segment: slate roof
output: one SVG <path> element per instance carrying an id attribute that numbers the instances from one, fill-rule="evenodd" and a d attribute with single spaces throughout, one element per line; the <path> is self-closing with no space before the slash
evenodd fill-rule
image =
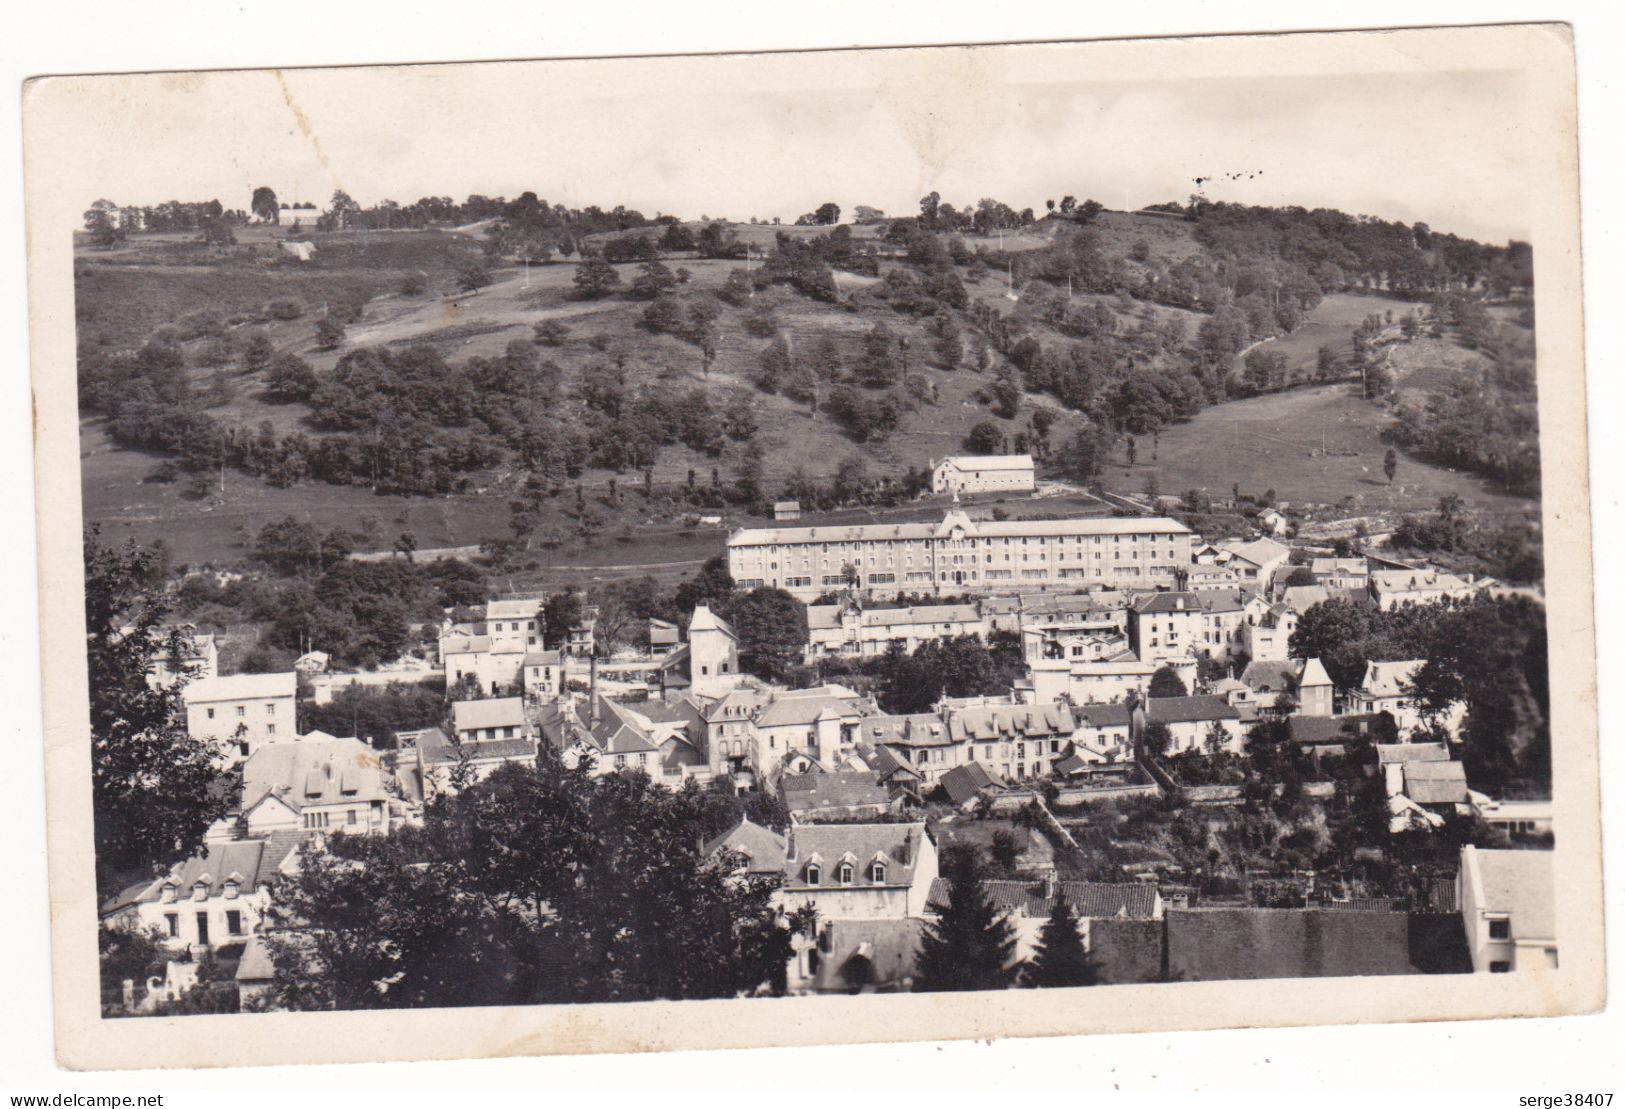
<path id="1" fill-rule="evenodd" d="M 743 817 L 737 825 L 702 845 L 702 855 L 709 856 L 724 848 L 744 854 L 748 860 L 746 868 L 748 873 L 782 875 L 784 871 L 787 842 L 784 836 Z"/>
<path id="2" fill-rule="evenodd" d="M 720 630 L 737 640 L 737 634 L 726 621 L 712 611 L 709 606 L 703 604 L 695 607 L 691 615 L 688 630 L 691 638 L 695 631 L 707 631 Z"/>
<path id="3" fill-rule="evenodd" d="M 549 666 L 558 667 L 562 665 L 562 652 L 558 650 L 544 650 L 526 652 L 522 664 L 526 666 Z"/>
<path id="4" fill-rule="evenodd" d="M 453 729 L 459 732 L 474 729 L 523 726 L 525 722 L 522 698 L 511 697 L 458 701 L 452 704 Z"/>
<path id="5" fill-rule="evenodd" d="M 962 708 L 949 713 L 949 727 L 955 741 L 986 741 L 1014 738 L 1031 738 L 1068 737 L 1077 729 L 1071 707 L 1061 701 L 1034 705 L 997 705 Z"/>
<path id="6" fill-rule="evenodd" d="M 1142 614 L 1169 614 L 1187 612 L 1201 612 L 1205 609 L 1201 598 L 1195 592 L 1160 592 L 1148 594 L 1144 594 L 1137 598 L 1134 607 L 1136 612 Z"/>
<path id="7" fill-rule="evenodd" d="M 887 807 L 891 801 L 888 791 L 879 784 L 876 773 L 872 771 L 838 771 L 787 775 L 781 780 L 780 789 L 786 807 L 792 814 L 825 809 L 846 809 L 873 806 Z"/>
<path id="8" fill-rule="evenodd" d="M 309 806 L 390 799 L 384 787 L 380 756 L 375 750 L 356 738 L 333 738 L 318 732 L 300 739 L 261 745 L 242 765 L 242 807 L 245 812 L 271 793 L 297 813 Z"/>
<path id="9" fill-rule="evenodd" d="M 979 796 L 983 790 L 998 787 L 1001 783 L 978 762 L 973 761 L 953 768 L 942 775 L 940 784 L 955 805 L 963 805 Z"/>
<path id="10" fill-rule="evenodd" d="M 1302 744 L 1339 744 L 1348 742 L 1351 736 L 1343 729 L 1351 724 L 1358 736 L 1361 726 L 1368 726 L 1376 717 L 1364 715 L 1350 715 L 1338 717 L 1320 717 L 1295 714 L 1287 718 L 1292 740 Z M 1379 745 L 1377 749 L 1381 752 L 1384 748 Z"/>
<path id="11" fill-rule="evenodd" d="M 485 617 L 488 621 L 495 620 L 534 620 L 545 601 L 541 596 L 532 597 L 495 599 L 486 604 Z"/>
<path id="12" fill-rule="evenodd" d="M 980 623 L 981 617 L 975 604 L 959 604 L 897 608 L 871 608 L 859 612 L 858 623 L 861 628 L 884 628 L 902 625 Z M 845 605 L 814 605 L 807 608 L 809 630 L 832 630 L 841 626 Z"/>
<path id="13" fill-rule="evenodd" d="M 1236 557 L 1258 566 L 1287 557 L 1290 553 L 1290 548 L 1269 538 L 1261 538 L 1248 542 L 1224 544 L 1221 549 Z"/>
<path id="14" fill-rule="evenodd" d="M 1127 705 L 1120 703 L 1091 703 L 1073 707 L 1072 711 L 1079 726 L 1090 728 L 1125 727 L 1130 725 L 1132 715 Z"/>
<path id="15" fill-rule="evenodd" d="M 1063 896 L 1077 917 L 1092 919 L 1153 919 L 1157 914 L 1157 888 L 1151 883 L 1104 883 L 1065 881 L 1054 883 L 1047 893 L 1043 882 L 995 879 L 982 882 L 983 890 L 997 911 L 1033 918 L 1047 918 L 1053 914 L 1056 905 Z M 951 885 L 945 877 L 933 880 L 928 904 L 946 906 L 951 903 Z"/>
<path id="16" fill-rule="evenodd" d="M 1261 692 L 1275 692 L 1290 691 L 1296 688 L 1297 664 L 1291 660 L 1281 660 L 1269 661 L 1256 660 L 1250 662 L 1241 675 L 1240 680 L 1251 689 Z"/>
<path id="17" fill-rule="evenodd" d="M 856 726 L 855 732 L 864 742 L 877 745 L 882 744 L 917 747 L 951 745 L 954 741 L 948 724 L 939 715 L 932 713 L 869 716 Z"/>
<path id="18" fill-rule="evenodd" d="M 1183 697 L 1147 698 L 1146 711 L 1148 723 L 1166 723 L 1239 719 L 1239 712 L 1222 697 L 1210 695 L 1194 695 Z"/>
<path id="19" fill-rule="evenodd" d="M 492 652 L 492 638 L 484 635 L 454 635 L 443 638 L 440 643 L 440 653 L 442 658 L 455 654 L 482 654 Z"/>
<path id="20" fill-rule="evenodd" d="M 260 885 L 272 882 L 282 864 L 296 851 L 306 838 L 302 832 L 288 832 L 267 837 L 210 844 L 204 854 L 194 856 L 175 866 L 169 874 L 132 886 L 102 905 L 103 916 L 134 904 L 159 901 L 165 884 L 176 886 L 176 904 L 183 904 L 191 898 L 194 885 L 204 882 L 209 897 L 221 896 L 227 881 L 236 881 L 240 895 L 252 894 Z"/>
<path id="21" fill-rule="evenodd" d="M 810 725 L 828 710 L 840 717 L 866 717 L 875 711 L 870 699 L 859 696 L 831 693 L 828 686 L 814 689 L 781 693 L 761 710 L 755 717 L 757 727 Z"/>
<path id="22" fill-rule="evenodd" d="M 836 884 L 836 867 L 842 860 L 851 861 L 857 870 L 854 887 L 878 885 L 869 879 L 869 866 L 878 858 L 886 867 L 885 887 L 910 886 L 926 832 L 924 823 L 892 823 L 888 824 L 810 824 L 793 826 L 787 834 L 789 852 L 784 863 L 785 887 L 806 890 L 844 888 Z M 818 885 L 811 885 L 806 881 L 808 864 L 816 860 L 822 868 Z"/>
<path id="23" fill-rule="evenodd" d="M 1463 804 L 1469 801 L 1464 765 L 1455 761 L 1438 761 L 1434 762 L 1411 762 L 1403 764 L 1404 787 L 1405 795 L 1418 804 Z"/>

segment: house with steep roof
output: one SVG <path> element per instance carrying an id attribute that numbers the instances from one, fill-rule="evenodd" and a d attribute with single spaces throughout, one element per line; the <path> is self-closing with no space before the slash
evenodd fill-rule
<path id="1" fill-rule="evenodd" d="M 975 760 L 994 770 L 1006 780 L 1021 780 L 1047 777 L 1057 762 L 1066 757 L 1078 726 L 1071 704 L 1059 701 L 1029 704 L 997 704 L 951 709 L 947 715 L 950 738 L 965 747 L 965 763 Z"/>
<path id="2" fill-rule="evenodd" d="M 1261 590 L 1268 590 L 1276 571 L 1287 563 L 1291 552 L 1288 546 L 1266 537 L 1246 542 L 1228 542 L 1220 545 L 1219 563 L 1235 571 L 1243 585 Z"/>
<path id="3" fill-rule="evenodd" d="M 895 809 L 893 798 L 874 773 L 867 770 L 848 770 L 826 771 L 819 770 L 808 773 L 783 775 L 779 784 L 781 798 L 794 823 L 812 823 L 824 820 L 880 816 Z"/>
<path id="4" fill-rule="evenodd" d="M 809 661 L 827 656 L 872 657 L 886 654 L 894 645 L 909 654 L 923 643 L 969 635 L 985 640 L 987 625 L 977 605 L 969 604 L 865 609 L 854 601 L 842 605 L 809 605 L 807 609 L 808 639 L 806 654 Z"/>
<path id="5" fill-rule="evenodd" d="M 1334 687 L 1329 675 L 1318 659 L 1253 660 L 1244 670 L 1239 680 L 1251 692 L 1246 700 L 1262 709 L 1272 708 L 1288 703 L 1295 705 L 1294 713 L 1306 716 L 1331 717 L 1334 711 Z"/>
<path id="6" fill-rule="evenodd" d="M 993 492 L 1032 492 L 1035 488 L 1034 462 L 1030 454 L 987 456 L 950 456 L 932 464 L 932 489 L 934 493 L 975 494 Z"/>
<path id="7" fill-rule="evenodd" d="M 1393 719 L 1402 737 L 1408 737 L 1413 730 L 1426 726 L 1429 721 L 1420 702 L 1410 693 L 1412 682 L 1425 664 L 1425 660 L 1398 661 L 1368 662 L 1359 686 L 1347 692 L 1346 711 L 1359 714 L 1388 713 Z M 1437 721 L 1451 736 L 1456 734 L 1465 715 L 1465 705 L 1457 701 L 1438 717 Z"/>
<path id="8" fill-rule="evenodd" d="M 1202 649 L 1206 621 L 1205 610 L 1200 597 L 1192 592 L 1159 592 L 1138 596 L 1129 610 L 1130 647 L 1142 661 L 1161 662 L 1170 659 L 1194 656 Z"/>
<path id="9" fill-rule="evenodd" d="M 968 759 L 965 744 L 952 734 L 945 713 L 918 713 L 869 716 L 855 723 L 853 730 L 855 741 L 886 753 L 896 763 L 906 767 L 913 776 L 913 784 L 928 788 L 950 769 Z"/>
<path id="10" fill-rule="evenodd" d="M 1458 876 L 1458 900 L 1473 971 L 1487 973 L 1557 969 L 1558 958 L 1553 852 L 1540 850 L 1493 850 L 1477 848 L 1469 844 L 1462 848 Z"/>
<path id="11" fill-rule="evenodd" d="M 690 688 L 697 695 L 704 697 L 721 697 L 736 688 L 742 678 L 738 658 L 738 636 L 728 623 L 703 603 L 693 610 L 688 627 L 688 653 Z"/>
<path id="12" fill-rule="evenodd" d="M 742 857 L 742 873 L 752 877 L 783 879 L 788 843 L 784 835 L 742 817 L 734 827 L 705 843 L 700 853 L 707 858 L 722 851 L 728 851 Z"/>
<path id="13" fill-rule="evenodd" d="M 296 724 L 297 673 L 290 672 L 273 674 L 241 674 L 194 679 L 181 688 L 188 734 L 195 738 L 214 740 L 226 745 L 236 758 L 247 758 L 262 745 L 294 736 Z"/>
<path id="14" fill-rule="evenodd" d="M 1425 567 L 1420 569 L 1400 570 L 1373 570 L 1369 576 L 1369 592 L 1380 608 L 1386 610 L 1402 606 L 1438 603 L 1449 598 L 1463 598 L 1472 596 L 1480 587 L 1474 584 L 1471 578 L 1463 578 L 1434 567 Z"/>
<path id="15" fill-rule="evenodd" d="M 270 887 L 278 875 L 296 872 L 298 850 L 306 836 L 296 832 L 210 844 L 205 852 L 175 865 L 167 875 L 134 884 L 102 904 L 99 915 L 105 927 L 155 928 L 169 949 L 198 951 L 242 942 L 254 931 L 270 903 Z"/>
<path id="16" fill-rule="evenodd" d="M 659 658 L 670 654 L 681 646 L 681 631 L 675 623 L 651 617 L 648 621 L 647 631 L 650 655 Z"/>
<path id="17" fill-rule="evenodd" d="M 358 739 L 334 737 L 315 731 L 293 741 L 264 744 L 243 763 L 240 826 L 255 836 L 287 831 L 385 835 L 398 823 L 394 816 L 393 774 L 385 770 L 380 753 Z"/>
<path id="18" fill-rule="evenodd" d="M 1208 749 L 1210 735 L 1216 725 L 1227 738 L 1221 749 L 1239 754 L 1243 751 L 1245 739 L 1239 709 L 1222 697 L 1211 695 L 1148 698 L 1135 712 L 1141 722 L 1137 730 L 1142 738 L 1146 729 L 1155 724 L 1166 725 L 1171 737 L 1165 753 L 1170 756 L 1192 750 L 1203 751 Z"/>
<path id="19" fill-rule="evenodd" d="M 811 904 L 821 920 L 894 919 L 923 916 L 932 884 L 938 874 L 937 848 L 924 823 L 892 823 L 888 824 L 818 824 L 794 825 L 786 832 L 787 848 L 783 871 L 782 902 L 787 912 Z"/>
<path id="20" fill-rule="evenodd" d="M 952 804 L 962 810 L 967 810 L 983 799 L 992 796 L 1003 789 L 1003 784 L 979 763 L 972 761 L 951 770 L 942 776 L 939 783 Z"/>

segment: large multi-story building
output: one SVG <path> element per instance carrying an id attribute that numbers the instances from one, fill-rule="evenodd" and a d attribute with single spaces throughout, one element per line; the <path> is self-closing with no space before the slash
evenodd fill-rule
<path id="1" fill-rule="evenodd" d="M 932 489 L 937 493 L 973 494 L 987 492 L 1032 492 L 1035 488 L 1034 462 L 1029 454 L 1012 455 L 947 457 L 934 464 L 932 471 Z"/>
<path id="2" fill-rule="evenodd" d="M 855 575 L 858 589 L 947 594 L 1098 588 L 1173 589 L 1177 573 L 1191 563 L 1192 531 L 1175 520 L 1153 517 L 1084 518 L 1060 520 L 975 520 L 955 509 L 939 523 L 876 524 L 828 527 L 747 529 L 728 538 L 729 573 L 741 587 L 774 586 L 805 600 L 847 585 Z"/>
<path id="3" fill-rule="evenodd" d="M 238 674 L 193 680 L 183 687 L 182 699 L 185 706 L 188 732 L 192 737 L 220 741 L 238 758 L 247 758 L 262 744 L 276 742 L 294 736 L 297 675 L 292 671 L 274 674 Z"/>

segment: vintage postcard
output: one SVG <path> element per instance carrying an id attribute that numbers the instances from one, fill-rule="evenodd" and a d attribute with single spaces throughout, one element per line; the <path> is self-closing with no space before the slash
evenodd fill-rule
<path id="1" fill-rule="evenodd" d="M 65 1067 L 203 1066 L 675 1049 L 1575 1014 L 1603 1005 L 1602 893 L 1572 37 L 1560 24 L 1379 32 L 373 67 L 39 77 L 24 90 L 56 1032 Z"/>

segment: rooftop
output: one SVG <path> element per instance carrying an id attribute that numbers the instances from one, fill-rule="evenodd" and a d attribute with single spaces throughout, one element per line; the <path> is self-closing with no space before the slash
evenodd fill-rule
<path id="1" fill-rule="evenodd" d="M 453 727 L 457 732 L 500 727 L 522 726 L 525 722 L 522 698 L 512 697 L 459 701 L 452 704 Z"/>
<path id="2" fill-rule="evenodd" d="M 941 463 L 948 463 L 961 470 L 978 471 L 1032 471 L 1035 463 L 1029 454 L 1013 455 L 969 456 L 951 456 L 943 459 Z"/>
<path id="3" fill-rule="evenodd" d="M 231 701 L 285 697 L 293 698 L 297 692 L 297 673 L 290 671 L 285 673 L 263 674 L 239 674 L 198 678 L 186 684 L 182 689 L 183 701 L 188 704 L 218 701 Z"/>
<path id="4" fill-rule="evenodd" d="M 1222 697 L 1210 695 L 1192 695 L 1194 696 L 1148 698 L 1146 702 L 1147 717 L 1148 723 L 1166 723 L 1239 719 L 1238 710 Z"/>
<path id="5" fill-rule="evenodd" d="M 872 524 L 814 527 L 746 529 L 730 535 L 728 542 L 729 548 L 784 544 L 827 543 L 948 538 L 955 527 L 962 529 L 967 536 L 990 538 L 1048 536 L 1140 535 L 1147 534 L 1188 535 L 1191 529 L 1174 520 L 1161 517 L 1095 517 L 1050 521 L 1028 520 L 972 520 L 962 512 L 950 512 L 941 523 Z"/>
<path id="6" fill-rule="evenodd" d="M 390 795 L 385 788 L 380 754 L 356 738 L 334 738 L 317 732 L 300 739 L 263 744 L 243 764 L 242 808 L 245 812 L 271 793 L 297 813 L 306 807 L 361 801 L 389 801 Z"/>
<path id="7" fill-rule="evenodd" d="M 924 823 L 892 823 L 888 824 L 820 824 L 794 825 L 787 834 L 788 852 L 784 867 L 786 887 L 800 889 L 836 887 L 836 866 L 843 861 L 851 862 L 859 872 L 854 886 L 909 886 L 913 880 L 913 873 L 926 833 Z M 870 864 L 878 862 L 886 867 L 885 883 L 876 883 L 868 878 Z M 817 885 L 808 882 L 807 866 L 812 863 L 822 867 Z"/>
<path id="8" fill-rule="evenodd" d="M 793 814 L 825 809 L 845 809 L 876 806 L 889 806 L 890 794 L 878 781 L 874 771 L 837 771 L 787 775 L 781 780 L 780 788 L 786 808 Z"/>
<path id="9" fill-rule="evenodd" d="M 1462 869 L 1466 881 L 1475 892 L 1475 903 L 1483 910 L 1508 913 L 1512 937 L 1516 940 L 1552 940 L 1556 937 L 1553 855 L 1550 851 L 1481 849 L 1470 846 L 1463 848 Z"/>
<path id="10" fill-rule="evenodd" d="M 1093 919 L 1153 919 L 1157 914 L 1157 890 L 1154 884 L 1137 882 L 1109 883 L 1062 881 L 1047 886 L 1041 882 L 997 879 L 983 881 L 982 886 L 996 910 L 1032 918 L 1046 918 L 1052 915 L 1059 900 L 1064 898 L 1077 917 Z M 932 884 L 929 904 L 947 906 L 951 901 L 951 886 L 947 879 L 939 877 Z"/>

